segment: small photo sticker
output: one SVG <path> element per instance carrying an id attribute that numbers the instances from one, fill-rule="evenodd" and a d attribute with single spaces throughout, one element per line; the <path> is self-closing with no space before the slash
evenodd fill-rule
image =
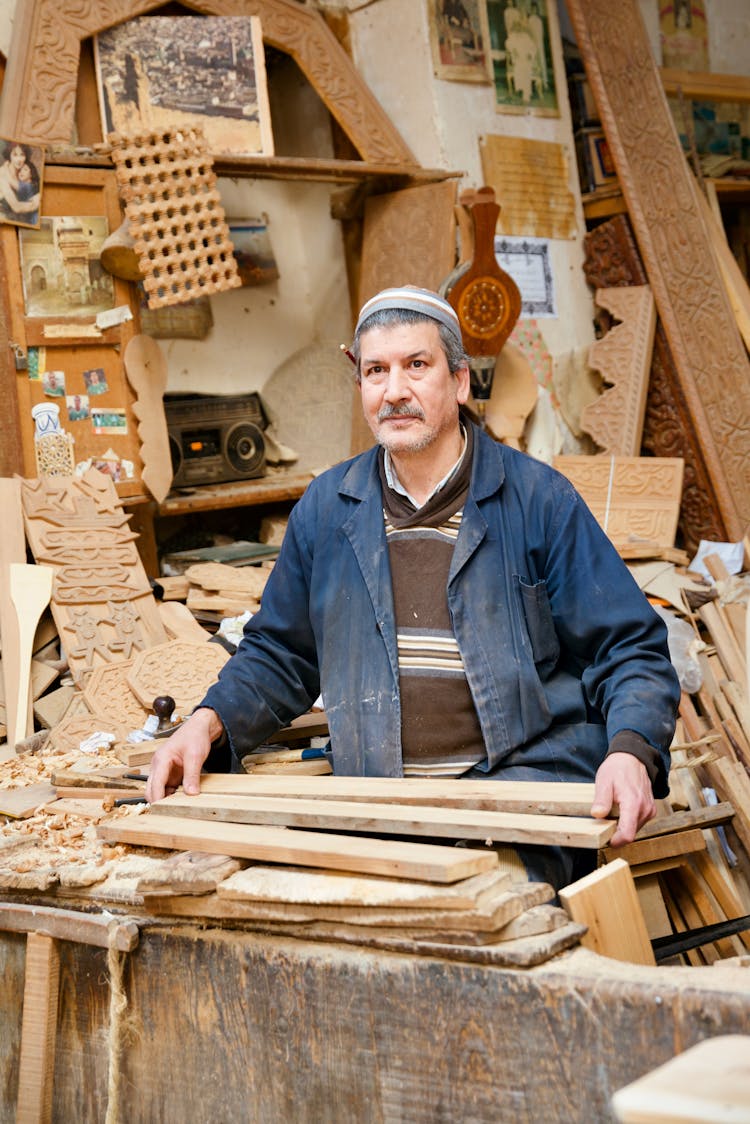
<path id="1" fill-rule="evenodd" d="M 91 407 L 91 418 L 95 434 L 127 435 L 127 423 L 126 412 L 124 408 L 101 408 Z"/>
<path id="2" fill-rule="evenodd" d="M 102 368 L 88 370 L 83 372 L 83 377 L 86 388 L 89 395 L 94 395 L 106 393 L 109 389 L 104 369 Z"/>
<path id="3" fill-rule="evenodd" d="M 65 393 L 65 373 L 61 370 L 52 370 L 43 372 L 42 377 L 42 384 L 44 395 L 52 397 L 62 397 Z"/>
<path id="4" fill-rule="evenodd" d="M 89 399 L 87 395 L 75 394 L 66 396 L 66 402 L 68 413 L 68 418 L 70 422 L 84 420 L 90 418 L 90 412 Z"/>

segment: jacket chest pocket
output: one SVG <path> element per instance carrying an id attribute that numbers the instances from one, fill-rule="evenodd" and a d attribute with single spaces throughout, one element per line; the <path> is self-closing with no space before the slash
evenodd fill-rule
<path id="1" fill-rule="evenodd" d="M 554 668 L 560 656 L 560 647 L 547 592 L 546 582 L 542 581 L 530 585 L 515 574 L 514 578 L 520 592 L 522 605 L 534 661 L 540 676 L 545 679 Z"/>

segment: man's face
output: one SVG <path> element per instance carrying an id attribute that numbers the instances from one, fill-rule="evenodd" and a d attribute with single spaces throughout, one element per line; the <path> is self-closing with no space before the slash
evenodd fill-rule
<path id="1" fill-rule="evenodd" d="M 26 162 L 26 155 L 24 149 L 19 146 L 14 146 L 10 153 L 11 163 L 17 172 Z"/>
<path id="2" fill-rule="evenodd" d="M 395 455 L 420 453 L 428 449 L 437 454 L 440 447 L 455 436 L 458 425 L 458 406 L 467 400 L 469 392 L 469 372 L 466 366 L 454 374 L 450 372 L 436 321 L 371 328 L 360 339 L 362 403 L 365 417 L 377 441 Z"/>

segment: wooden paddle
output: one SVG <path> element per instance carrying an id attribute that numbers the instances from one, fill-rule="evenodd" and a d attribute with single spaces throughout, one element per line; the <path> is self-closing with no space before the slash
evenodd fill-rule
<path id="1" fill-rule="evenodd" d="M 17 662 L 19 671 L 14 728 L 8 727 L 8 745 L 13 746 L 31 732 L 27 727 L 27 720 L 30 685 L 30 675 L 34 636 L 39 619 L 51 598 L 54 569 L 46 566 L 11 563 L 8 568 L 10 598 L 14 606 L 18 625 L 18 637 Z"/>

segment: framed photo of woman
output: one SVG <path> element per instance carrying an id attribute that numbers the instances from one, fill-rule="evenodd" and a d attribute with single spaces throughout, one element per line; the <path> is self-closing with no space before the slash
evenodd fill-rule
<path id="1" fill-rule="evenodd" d="M 0 222 L 27 227 L 40 228 L 40 208 L 44 162 L 44 149 L 17 140 L 0 138 Z"/>

